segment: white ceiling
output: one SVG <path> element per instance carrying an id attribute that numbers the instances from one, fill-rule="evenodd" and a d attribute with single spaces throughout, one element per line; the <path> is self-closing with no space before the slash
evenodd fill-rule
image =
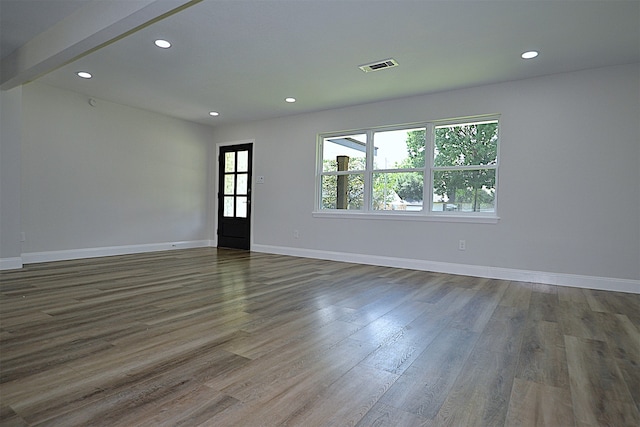
<path id="1" fill-rule="evenodd" d="M 103 99 L 209 125 L 254 120 L 524 78 L 609 65 L 640 62 L 640 1 L 588 0 L 475 0 L 204 0 L 153 23 L 88 54 L 77 50 L 70 64 L 52 64 L 39 79 L 45 83 Z M 116 6 L 124 0 L 65 1 L 1 0 L 3 60 L 15 61 L 19 56 L 5 54 L 31 39 L 79 7 L 96 7 L 95 3 L 108 2 Z M 400 67 L 364 74 L 357 66 L 389 58 L 397 59 Z M 56 26 L 68 30 L 86 23 L 71 16 Z M 540 50 L 540 57 L 525 62 L 519 54 L 530 49 Z M 174 46 L 167 50 L 156 48 L 152 42 L 158 38 L 168 39 Z M 86 81 L 75 76 L 76 70 L 90 71 L 95 78 Z M 294 105 L 283 102 L 288 95 L 299 99 Z M 142 3 L 158 3 L 169 0 L 127 0 Z M 217 119 L 207 115 L 212 109 L 221 112 Z"/>
<path id="2" fill-rule="evenodd" d="M 87 0 L 0 0 L 0 58 L 4 58 L 9 54 L 37 35 L 48 29 L 80 7 L 86 4 Z"/>

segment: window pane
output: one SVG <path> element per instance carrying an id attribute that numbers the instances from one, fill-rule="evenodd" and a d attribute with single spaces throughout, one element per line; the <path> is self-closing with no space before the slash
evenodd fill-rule
<path id="1" fill-rule="evenodd" d="M 227 195 L 233 195 L 235 187 L 234 182 L 234 175 L 232 174 L 228 174 L 224 176 L 224 194 Z"/>
<path id="2" fill-rule="evenodd" d="M 327 138 L 323 140 L 322 148 L 323 152 L 323 172 L 334 171 L 343 171 L 364 170 L 366 163 L 366 134 L 351 135 Z"/>
<path id="3" fill-rule="evenodd" d="M 238 151 L 237 154 L 237 167 L 236 171 L 239 172 L 247 172 L 248 170 L 248 151 L 244 150 L 246 151 Z"/>
<path id="4" fill-rule="evenodd" d="M 224 202 L 223 213 L 224 217 L 234 217 L 234 198 L 233 196 L 229 197 L 225 196 L 224 198 Z"/>
<path id="5" fill-rule="evenodd" d="M 247 216 L 247 197 L 237 197 L 236 200 L 236 217 L 242 218 L 246 218 Z"/>
<path id="6" fill-rule="evenodd" d="M 433 205 L 431 210 L 436 211 L 481 212 L 491 213 L 495 212 L 495 181 L 496 171 L 493 169 L 481 169 L 477 170 L 456 170 L 434 171 Z"/>
<path id="7" fill-rule="evenodd" d="M 435 126 L 434 167 L 481 165 L 495 165 L 497 161 L 498 127 L 498 121 L 483 122 L 440 126 Z"/>
<path id="8" fill-rule="evenodd" d="M 233 152 L 228 152 L 226 153 L 225 154 L 225 172 L 234 172 L 235 170 L 235 153 Z"/>
<path id="9" fill-rule="evenodd" d="M 237 177 L 237 194 L 247 195 L 248 183 L 248 174 L 238 174 Z"/>
<path id="10" fill-rule="evenodd" d="M 358 210 L 363 209 L 364 201 L 364 175 L 360 174 L 349 174 L 345 175 L 329 175 L 322 176 L 322 209 L 339 209 Z"/>
<path id="11" fill-rule="evenodd" d="M 375 132 L 374 137 L 374 169 L 418 168 L 425 167 L 426 128 L 420 128 L 418 129 L 408 129 L 389 131 Z"/>
<path id="12" fill-rule="evenodd" d="M 406 172 L 402 173 L 373 173 L 373 191 L 372 206 L 373 210 L 394 210 L 421 211 L 423 207 L 423 199 L 424 177 L 423 173 L 415 172 Z"/>

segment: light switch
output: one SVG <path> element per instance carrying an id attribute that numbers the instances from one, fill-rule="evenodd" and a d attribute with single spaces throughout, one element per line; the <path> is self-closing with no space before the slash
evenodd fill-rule
<path id="1" fill-rule="evenodd" d="M 257 176 L 256 179 L 256 183 L 259 184 L 264 184 L 265 180 L 264 176 Z"/>

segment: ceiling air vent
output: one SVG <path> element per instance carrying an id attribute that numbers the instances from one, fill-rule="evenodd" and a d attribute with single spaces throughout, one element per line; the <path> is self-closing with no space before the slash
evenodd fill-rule
<path id="1" fill-rule="evenodd" d="M 397 61 L 393 59 L 389 59 L 385 60 L 372 63 L 359 66 L 361 70 L 368 73 L 369 72 L 395 67 L 399 65 Z"/>

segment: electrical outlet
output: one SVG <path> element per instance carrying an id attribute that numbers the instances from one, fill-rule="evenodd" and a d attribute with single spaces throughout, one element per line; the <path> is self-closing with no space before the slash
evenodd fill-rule
<path id="1" fill-rule="evenodd" d="M 462 251 L 466 250 L 466 240 L 459 240 L 459 250 Z"/>
<path id="2" fill-rule="evenodd" d="M 293 229 L 293 237 L 296 239 L 300 238 L 299 237 L 299 230 L 295 229 L 294 231 Z"/>

